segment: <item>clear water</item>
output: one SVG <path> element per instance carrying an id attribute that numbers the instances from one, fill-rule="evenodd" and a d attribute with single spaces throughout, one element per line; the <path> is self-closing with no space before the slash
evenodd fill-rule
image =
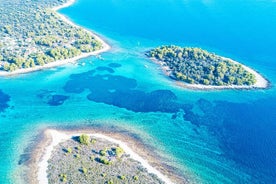
<path id="1" fill-rule="evenodd" d="M 95 31 L 106 39 L 114 47 L 110 52 L 102 54 L 103 60 L 92 57 L 78 61 L 86 65 L 68 65 L 43 71 L 7 78 L 0 78 L 0 183 L 21 183 L 30 154 L 29 146 L 35 144 L 35 138 L 44 127 L 62 127 L 66 128 L 92 126 L 115 127 L 120 130 L 125 130 L 135 135 L 161 155 L 167 164 L 174 167 L 192 183 L 275 183 L 276 173 L 276 96 L 275 86 L 276 78 L 276 12 L 276 1 L 255 1 L 247 0 L 239 1 L 213 0 L 195 1 L 177 0 L 173 1 L 165 0 L 138 1 L 128 0 L 106 0 L 102 1 L 90 0 L 78 0 L 74 5 L 60 11 L 78 24 Z M 183 46 L 197 46 L 241 62 L 255 69 L 269 79 L 272 85 L 270 89 L 262 90 L 195 91 L 177 87 L 174 82 L 163 75 L 159 67 L 144 57 L 143 52 L 148 49 L 162 44 L 175 44 Z"/>

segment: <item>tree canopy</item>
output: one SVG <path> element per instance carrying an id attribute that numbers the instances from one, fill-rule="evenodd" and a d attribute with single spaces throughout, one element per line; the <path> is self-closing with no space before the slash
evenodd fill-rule
<path id="1" fill-rule="evenodd" d="M 171 74 L 175 79 L 183 81 L 187 83 L 193 84 L 212 85 L 216 86 L 239 85 L 252 85 L 256 83 L 255 75 L 245 70 L 243 66 L 231 60 L 214 54 L 200 48 L 181 47 L 172 45 L 167 46 L 162 46 L 151 50 L 146 53 L 147 56 L 156 59 L 161 62 L 163 66 L 167 66 L 171 70 Z"/>
<path id="2" fill-rule="evenodd" d="M 28 1 L 23 2 L 15 0 L 3 1 L 0 5 L 0 13 L 1 17 L 0 26 L 0 37 L 2 38 L 0 41 L 0 70 L 11 71 L 23 68 L 30 68 L 38 65 L 42 65 L 59 60 L 71 58 L 81 55 L 81 54 L 98 50 L 102 48 L 102 44 L 89 32 L 77 26 L 73 26 L 62 19 L 52 8 L 53 7 L 60 5 L 66 2 L 65 0 L 50 0 Z"/>

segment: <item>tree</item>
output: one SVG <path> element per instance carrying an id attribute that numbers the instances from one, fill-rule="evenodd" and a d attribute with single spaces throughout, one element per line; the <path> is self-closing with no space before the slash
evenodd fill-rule
<path id="1" fill-rule="evenodd" d="M 227 84 L 233 84 L 235 80 L 236 79 L 232 76 L 228 76 L 227 78 L 228 78 L 227 82 L 229 83 Z"/>
<path id="2" fill-rule="evenodd" d="M 87 45 L 80 45 L 79 49 L 83 52 L 92 52 L 93 51 L 93 47 L 92 49 L 91 45 L 85 44 Z"/>
<path id="3" fill-rule="evenodd" d="M 205 85 L 209 85 L 210 83 L 208 79 L 203 79 L 203 84 Z"/>
<path id="4" fill-rule="evenodd" d="M 4 70 L 6 71 L 10 71 L 10 63 L 5 63 L 3 67 Z"/>
<path id="5" fill-rule="evenodd" d="M 36 56 L 35 57 L 36 63 L 41 66 L 43 66 L 45 63 L 42 55 L 38 55 Z"/>
<path id="6" fill-rule="evenodd" d="M 28 61 L 30 65 L 30 67 L 34 67 L 35 66 L 35 62 L 34 61 L 32 58 L 30 58 L 26 61 Z"/>
<path id="7" fill-rule="evenodd" d="M 34 67 L 35 65 L 34 60 L 32 58 L 28 58 L 23 64 L 23 67 L 26 68 Z"/>
<path id="8" fill-rule="evenodd" d="M 48 54 L 50 54 L 48 55 L 54 58 L 56 60 L 57 60 L 62 58 L 62 56 L 60 52 L 59 48 L 54 48 L 53 50 L 52 48 Z"/>
<path id="9" fill-rule="evenodd" d="M 17 66 L 17 68 L 22 68 L 22 65 L 25 61 L 25 59 L 21 57 L 12 57 L 8 59 L 8 63 L 9 62 Z"/>
<path id="10" fill-rule="evenodd" d="M 18 70 L 18 66 L 15 64 L 14 63 L 10 64 L 9 72 L 10 71 L 11 72 L 16 70 L 17 68 Z"/>

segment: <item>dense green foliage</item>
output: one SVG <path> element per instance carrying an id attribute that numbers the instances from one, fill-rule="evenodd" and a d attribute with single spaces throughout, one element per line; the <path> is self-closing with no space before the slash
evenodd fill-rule
<path id="1" fill-rule="evenodd" d="M 162 46 L 152 50 L 146 53 L 147 56 L 154 58 L 162 62 L 162 65 L 169 67 L 172 76 L 177 79 L 191 84 L 198 84 L 220 86 L 225 85 L 252 85 L 256 83 L 256 80 L 254 75 L 243 68 L 240 64 L 236 63 L 229 59 L 221 57 L 217 55 L 213 54 L 199 48 L 184 48 L 176 46 L 170 45 L 172 46 Z"/>
<path id="2" fill-rule="evenodd" d="M 8 1 L 4 0 L 0 0 L 0 13 L 1 17 L 0 26 L 0 70 L 11 71 L 23 68 L 31 68 L 38 65 L 42 65 L 59 60 L 72 58 L 81 54 L 101 49 L 102 48 L 102 44 L 94 38 L 91 33 L 81 28 L 73 26 L 63 21 L 59 15 L 50 8 L 60 5 L 66 2 L 68 0 L 42 0 L 38 1 L 34 0 L 29 0 L 25 1 L 21 0 L 12 0 Z"/>

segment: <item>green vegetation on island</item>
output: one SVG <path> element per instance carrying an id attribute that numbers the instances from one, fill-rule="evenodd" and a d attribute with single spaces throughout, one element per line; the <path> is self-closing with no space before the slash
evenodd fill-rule
<path id="1" fill-rule="evenodd" d="M 171 45 L 169 46 L 162 46 L 151 50 L 146 53 L 147 56 L 155 59 L 159 61 L 163 67 L 168 67 L 171 76 L 177 80 L 180 80 L 190 84 L 197 84 L 217 86 L 242 85 L 250 86 L 255 84 L 256 80 L 255 75 L 245 70 L 243 66 L 229 59 L 208 52 L 199 48 L 184 48 L 177 46 Z"/>
<path id="2" fill-rule="evenodd" d="M 85 134 L 81 135 L 60 143 L 54 148 L 51 157 L 48 161 L 48 168 L 47 172 L 49 184 L 68 183 L 100 183 L 104 184 L 127 183 L 165 183 L 155 175 L 148 172 L 138 161 L 131 159 L 120 146 L 104 139 L 92 137 Z"/>
<path id="3" fill-rule="evenodd" d="M 98 50 L 102 48 L 102 44 L 92 36 L 94 35 L 80 27 L 73 26 L 62 20 L 60 16 L 53 10 L 50 8 L 64 4 L 68 0 L 39 0 L 41 1 L 29 0 L 24 1 L 22 0 L 0 0 L 0 13 L 1 17 L 0 26 L 0 70 L 9 71 L 14 71 L 23 68 L 31 68 L 38 65 L 42 65 L 59 60 L 72 58 L 81 54 Z"/>

